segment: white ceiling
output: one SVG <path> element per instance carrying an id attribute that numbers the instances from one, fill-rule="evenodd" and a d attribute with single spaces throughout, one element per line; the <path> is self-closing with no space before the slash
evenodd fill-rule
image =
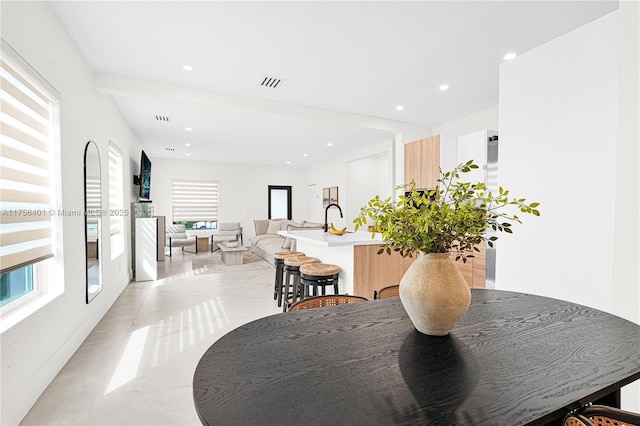
<path id="1" fill-rule="evenodd" d="M 522 53 L 618 8 L 618 1 L 604 1 L 475 1 L 283 2 L 159 1 L 122 2 L 114 1 L 60 1 L 49 2 L 96 73 L 95 88 L 112 95 L 120 111 L 135 132 L 150 157 L 190 159 L 224 162 L 240 162 L 297 166 L 307 166 L 356 149 L 391 139 L 393 133 L 402 129 L 404 123 L 428 128 L 498 104 L 498 71 L 504 55 L 509 52 Z M 283 79 L 276 89 L 260 86 L 265 76 Z M 156 114 L 169 117 L 169 122 L 155 120 Z M 451 89 L 440 92 L 438 86 L 448 83 Z M 182 70 L 184 63 L 195 68 L 189 72 Z M 397 112 L 396 105 L 403 105 L 406 109 Z"/>

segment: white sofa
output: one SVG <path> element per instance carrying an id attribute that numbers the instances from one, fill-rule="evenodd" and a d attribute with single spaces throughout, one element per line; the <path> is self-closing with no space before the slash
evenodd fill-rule
<path id="1" fill-rule="evenodd" d="M 278 235 L 278 231 L 283 230 L 308 229 L 322 229 L 323 225 L 319 223 L 314 223 L 306 221 L 296 222 L 291 220 L 281 219 L 268 219 L 263 220 L 254 220 L 255 232 L 256 236 L 251 239 L 251 248 L 252 252 L 267 261 L 273 263 L 273 255 L 275 252 L 288 250 L 295 251 L 295 240 Z"/>

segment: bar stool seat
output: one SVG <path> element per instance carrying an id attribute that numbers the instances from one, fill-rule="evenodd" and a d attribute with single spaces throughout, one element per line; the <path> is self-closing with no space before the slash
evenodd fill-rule
<path id="1" fill-rule="evenodd" d="M 273 255 L 274 259 L 284 260 L 284 259 L 288 257 L 298 256 L 302 256 L 306 255 L 302 252 L 296 251 L 278 251 L 280 252 L 275 252 Z"/>
<path id="2" fill-rule="evenodd" d="M 274 264 L 276 269 L 275 273 L 274 290 L 274 300 L 277 300 L 278 307 L 282 306 L 283 273 L 284 271 L 284 259 L 288 257 L 297 256 L 304 256 L 304 252 L 294 251 L 281 251 L 273 253 L 274 260 Z"/>
<path id="3" fill-rule="evenodd" d="M 300 266 L 300 284 L 303 288 L 302 298 L 311 295 L 309 291 L 305 289 L 311 286 L 313 290 L 313 296 L 318 296 L 318 287 L 321 287 L 322 296 L 326 295 L 326 286 L 333 286 L 334 294 L 339 294 L 338 286 L 339 274 L 340 268 L 336 265 L 320 263 L 315 263 L 313 264 L 307 264 Z"/>
<path id="4" fill-rule="evenodd" d="M 284 259 L 285 268 L 285 276 L 283 294 L 285 301 L 283 304 L 283 312 L 286 312 L 288 308 L 291 304 L 295 303 L 298 298 L 303 298 L 304 290 L 300 285 L 300 266 L 319 262 L 318 258 L 303 256 L 292 256 Z M 293 283 L 291 283 L 291 277 L 293 277 Z M 292 286 L 290 292 L 290 285 Z"/>

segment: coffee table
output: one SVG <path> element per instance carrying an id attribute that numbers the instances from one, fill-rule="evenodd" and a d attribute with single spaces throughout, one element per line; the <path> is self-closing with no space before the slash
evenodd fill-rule
<path id="1" fill-rule="evenodd" d="M 243 265 L 243 255 L 245 251 L 248 251 L 248 249 L 242 245 L 238 245 L 235 247 L 230 247 L 226 244 L 221 243 L 217 245 L 221 251 L 221 257 L 223 264 L 228 266 L 237 265 Z"/>

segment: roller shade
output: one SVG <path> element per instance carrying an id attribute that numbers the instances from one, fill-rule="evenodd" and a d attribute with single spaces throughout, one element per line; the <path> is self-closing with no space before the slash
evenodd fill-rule
<path id="1" fill-rule="evenodd" d="M 86 209 L 87 223 L 97 223 L 101 213 L 101 179 L 98 177 L 87 176 L 85 183 L 86 187 Z"/>
<path id="2" fill-rule="evenodd" d="M 202 181 L 174 179 L 172 185 L 173 222 L 182 222 L 218 221 L 218 182 L 214 181 Z"/>
<path id="3" fill-rule="evenodd" d="M 51 151 L 56 130 L 54 117 L 58 100 L 55 93 L 42 84 L 42 78 L 34 71 L 3 41 L 0 69 L 0 203 L 2 212 L 0 218 L 0 255 L 1 273 L 5 273 L 53 256 L 51 216 L 55 214 L 52 193 Z"/>

